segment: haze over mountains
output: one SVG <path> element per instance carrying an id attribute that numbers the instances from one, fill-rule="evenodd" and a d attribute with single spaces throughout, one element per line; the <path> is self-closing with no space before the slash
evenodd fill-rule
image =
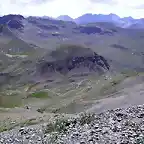
<path id="1" fill-rule="evenodd" d="M 112 13 L 108 15 L 100 14 L 95 14 L 87 13 L 89 14 L 85 14 L 75 19 L 73 19 L 70 17 L 66 15 L 62 15 L 57 18 L 58 20 L 71 21 L 72 21 L 78 24 L 85 24 L 89 23 L 102 22 L 110 22 L 116 24 L 118 26 L 126 28 L 128 27 L 133 28 L 144 28 L 144 20 L 143 18 L 139 19 L 135 19 L 130 16 L 128 17 L 121 18 L 117 15 L 116 14 L 112 14 Z"/>

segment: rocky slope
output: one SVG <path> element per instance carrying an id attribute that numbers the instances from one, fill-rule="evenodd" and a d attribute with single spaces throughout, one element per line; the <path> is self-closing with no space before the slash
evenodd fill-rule
<path id="1" fill-rule="evenodd" d="M 75 45 L 63 45 L 61 47 L 45 56 L 43 57 L 46 59 L 41 62 L 37 63 L 37 71 L 42 75 L 46 73 L 52 72 L 58 72 L 65 75 L 69 73 L 71 71 L 77 68 L 77 73 L 82 73 L 80 74 L 87 72 L 82 70 L 84 68 L 86 68 L 88 73 L 94 71 L 92 72 L 97 72 L 97 73 L 106 71 L 110 69 L 110 66 L 105 58 L 92 51 L 91 49 Z M 51 60 L 49 59 L 51 56 Z"/>
<path id="2" fill-rule="evenodd" d="M 144 105 L 137 105 L 139 106 L 135 106 L 126 108 L 120 108 L 103 112 L 99 114 L 81 114 L 74 118 L 55 120 L 51 123 L 32 126 L 20 128 L 17 128 L 8 132 L 6 132 L 0 133 L 0 142 L 3 144 L 9 144 L 13 143 L 18 144 L 28 143 L 35 144 L 92 144 L 103 144 L 107 143 L 108 144 L 115 143 L 120 144 L 124 143 L 135 144 L 139 144 L 144 142 L 144 124 L 143 120 L 144 116 L 143 110 L 144 112 Z"/>

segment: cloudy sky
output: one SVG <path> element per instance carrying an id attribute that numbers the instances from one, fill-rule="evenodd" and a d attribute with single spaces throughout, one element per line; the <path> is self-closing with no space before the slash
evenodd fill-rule
<path id="1" fill-rule="evenodd" d="M 135 18 L 139 18 L 144 17 L 144 0 L 3 0 L 0 4 L 0 15 L 10 14 L 19 14 L 35 16 L 42 16 L 46 15 L 49 16 L 56 17 L 60 15 L 68 15 L 74 18 L 75 18 L 83 14 L 88 13 L 99 14 L 97 13 L 105 14 L 114 13 L 120 16 L 120 17 L 124 17 L 131 16 Z"/>

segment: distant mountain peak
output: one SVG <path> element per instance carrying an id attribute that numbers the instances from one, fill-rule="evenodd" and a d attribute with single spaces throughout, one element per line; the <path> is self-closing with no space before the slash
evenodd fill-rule
<path id="1" fill-rule="evenodd" d="M 133 20 L 133 17 L 129 16 L 130 17 L 125 17 L 122 19 L 126 19 Z"/>
<path id="2" fill-rule="evenodd" d="M 115 14 L 111 14 L 113 13 L 109 14 L 105 15 L 106 14 L 96 14 L 89 13 L 85 14 L 75 19 L 75 22 L 79 24 L 93 23 L 96 22 L 110 22 L 117 21 L 121 18 Z"/>
<path id="3" fill-rule="evenodd" d="M 118 15 L 111 13 L 107 15 L 117 16 L 118 16 Z"/>
<path id="4" fill-rule="evenodd" d="M 70 16 L 66 15 L 59 15 L 61 16 L 57 17 L 58 20 L 69 21 L 73 21 L 73 20 Z"/>

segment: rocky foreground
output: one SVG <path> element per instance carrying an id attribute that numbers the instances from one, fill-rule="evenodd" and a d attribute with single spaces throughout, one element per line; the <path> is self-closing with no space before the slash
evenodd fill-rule
<path id="1" fill-rule="evenodd" d="M 56 120 L 53 122 L 46 124 L 36 125 L 27 127 L 19 128 L 14 129 L 8 132 L 6 132 L 0 133 L 0 143 L 3 144 L 143 144 L 144 142 L 144 105 L 138 105 L 140 106 L 135 106 L 127 108 L 120 108 L 113 110 L 109 110 L 99 114 L 80 114 L 74 118 L 64 119 L 66 118 Z"/>

